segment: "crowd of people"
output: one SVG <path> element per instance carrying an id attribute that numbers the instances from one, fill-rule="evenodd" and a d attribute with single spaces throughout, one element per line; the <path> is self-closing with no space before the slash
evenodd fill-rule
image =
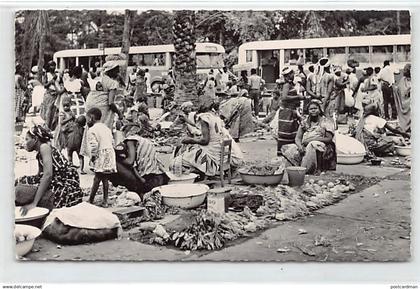
<path id="1" fill-rule="evenodd" d="M 385 135 L 384 131 L 410 138 L 410 101 L 411 85 L 410 64 L 404 68 L 401 79 L 397 83 L 389 62 L 385 61 L 383 69 L 367 67 L 362 76 L 358 78 L 355 65 L 345 69 L 330 62 L 328 58 L 322 58 L 315 64 L 309 64 L 307 74 L 301 64 L 296 71 L 289 67 L 284 67 L 273 91 L 268 114 L 263 120 L 258 118 L 265 82 L 253 68 L 249 77 L 245 71 L 238 78 L 226 68 L 216 72 L 211 69 L 199 91 L 201 95 L 197 103 L 188 102 L 180 103 L 175 101 L 175 81 L 171 71 L 164 79 L 161 98 L 158 103 L 163 107 L 164 113 L 156 123 L 150 119 L 147 98 L 151 92 L 150 73 L 137 67 L 129 74 L 127 84 L 119 72 L 124 60 L 120 55 L 107 56 L 104 66 L 87 72 L 81 67 L 77 66 L 70 71 L 58 74 L 55 62 L 49 61 L 40 82 L 35 76 L 40 68 L 34 67 L 28 87 L 20 65 L 16 65 L 16 119 L 21 122 L 31 106 L 35 114 L 38 110 L 45 124 L 32 127 L 26 135 L 26 150 L 36 151 L 40 169 L 38 175 L 25 177 L 16 181 L 16 205 L 23 205 L 24 213 L 33 206 L 59 207 L 77 204 L 82 200 L 78 173 L 72 160 L 75 151 L 80 158 L 80 174 L 85 174 L 84 159 L 88 160 L 95 175 L 91 188 L 89 201 L 93 203 L 101 182 L 104 195 L 102 205 L 107 206 L 109 182 L 126 187 L 142 196 L 154 188 L 168 183 L 169 177 L 158 156 L 153 139 L 164 131 L 171 131 L 181 138 L 175 147 L 169 169 L 173 172 L 196 172 L 202 177 L 210 177 L 218 174 L 220 169 L 220 153 L 222 140 L 232 139 L 232 167 L 239 167 L 243 161 L 243 155 L 238 143 L 242 137 L 258 128 L 270 129 L 277 141 L 277 154 L 288 164 L 306 167 L 307 174 L 336 169 L 337 157 L 335 135 L 337 124 L 343 122 L 350 116 L 359 121 L 353 135 L 374 155 L 392 154 L 394 139 Z M 398 129 L 391 125 L 391 118 L 398 118 Z M 169 123 L 169 127 L 163 128 L 165 122 Z"/>

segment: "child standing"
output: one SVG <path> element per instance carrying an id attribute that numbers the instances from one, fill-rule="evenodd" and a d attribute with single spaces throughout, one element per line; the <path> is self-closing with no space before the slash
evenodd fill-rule
<path id="1" fill-rule="evenodd" d="M 65 97 L 62 102 L 63 110 L 59 115 L 60 125 L 57 148 L 60 150 L 67 147 L 68 138 L 68 134 L 70 131 L 74 124 L 75 118 L 75 114 L 72 112 L 71 107 L 71 100 L 69 97 Z M 69 158 L 70 160 L 70 156 L 68 156 Z"/>
<path id="2" fill-rule="evenodd" d="M 102 206 L 107 207 L 108 205 L 108 190 L 109 186 L 108 181 L 108 175 L 117 172 L 116 167 L 116 159 L 113 144 L 113 136 L 111 130 L 104 124 L 100 122 L 102 114 L 99 108 L 93 107 L 87 113 L 87 123 L 89 128 L 88 133 L 88 141 L 90 149 L 91 161 L 95 175 L 90 195 L 89 202 L 93 203 L 96 194 L 99 187 L 100 182 L 102 182 L 103 188 L 103 201 Z"/>
<path id="3" fill-rule="evenodd" d="M 69 161 L 72 165 L 73 163 L 73 152 L 77 152 L 79 159 L 81 170 L 81 174 L 83 175 L 87 173 L 84 170 L 84 158 L 80 153 L 81 146 L 85 127 L 86 123 L 86 119 L 85 116 L 81 115 L 76 120 L 71 129 L 68 133 L 67 144 L 67 150 Z"/>

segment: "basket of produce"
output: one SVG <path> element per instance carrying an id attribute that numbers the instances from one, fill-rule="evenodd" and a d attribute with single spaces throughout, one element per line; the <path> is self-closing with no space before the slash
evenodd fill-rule
<path id="1" fill-rule="evenodd" d="M 250 165 L 252 166 L 247 166 L 238 170 L 238 171 L 244 183 L 250 184 L 271 185 L 277 185 L 282 181 L 284 173 L 284 167 L 280 166 L 268 165 Z"/>
<path id="2" fill-rule="evenodd" d="M 159 191 L 162 197 L 162 200 L 165 205 L 179 207 L 187 209 L 195 208 L 201 205 L 204 201 L 206 197 L 209 187 L 203 184 L 171 184 L 162 186 L 153 189 L 153 191 Z"/>
<path id="3" fill-rule="evenodd" d="M 41 234 L 41 230 L 40 229 L 33 226 L 16 224 L 15 227 L 14 233 L 16 242 L 16 254 L 19 258 L 25 255 L 30 252 L 33 246 L 35 239 Z"/>

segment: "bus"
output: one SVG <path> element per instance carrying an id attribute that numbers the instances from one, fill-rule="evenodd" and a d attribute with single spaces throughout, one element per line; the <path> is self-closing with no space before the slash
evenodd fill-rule
<path id="1" fill-rule="evenodd" d="M 395 71 L 401 70 L 406 63 L 410 62 L 411 42 L 411 35 L 384 35 L 370 36 L 340 37 L 305 39 L 281 40 L 257 41 L 245 43 L 240 46 L 238 52 L 238 64 L 233 67 L 234 72 L 249 71 L 253 68 L 257 69 L 259 75 L 270 85 L 274 86 L 275 81 L 279 78 L 280 72 L 285 66 L 289 66 L 295 69 L 299 58 L 304 60 L 304 69 L 311 63 L 316 63 L 321 57 L 328 57 L 332 64 L 345 67 L 350 59 L 358 62 L 361 69 L 369 66 L 376 67 L 376 66 L 383 67 L 384 60 L 390 60 Z"/>
<path id="2" fill-rule="evenodd" d="M 155 87 L 159 87 L 162 82 L 162 78 L 166 75 L 172 66 L 172 56 L 175 51 L 174 45 L 171 44 L 167 45 L 137 46 L 130 47 L 129 52 L 128 66 L 129 68 L 135 65 L 143 69 L 148 68 L 151 76 L 151 86 L 153 91 L 155 91 Z M 76 49 L 64 50 L 56 52 L 53 57 L 59 70 L 70 69 L 75 66 L 83 66 L 87 71 L 97 63 L 101 66 L 104 62 L 106 56 L 121 53 L 121 47 L 112 47 L 114 48 Z M 224 68 L 224 58 L 225 50 L 223 46 L 213 43 L 196 43 L 196 53 L 197 75 L 206 75 L 211 69 L 215 70 Z"/>

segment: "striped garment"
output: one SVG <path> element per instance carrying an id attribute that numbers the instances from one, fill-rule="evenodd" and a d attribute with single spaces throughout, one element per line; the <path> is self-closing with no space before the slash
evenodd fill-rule
<path id="1" fill-rule="evenodd" d="M 164 172 L 162 163 L 160 161 L 157 156 L 157 153 L 153 144 L 149 139 L 144 138 L 137 135 L 131 135 L 126 138 L 125 141 L 132 140 L 136 141 L 136 150 L 137 154 L 135 162 L 134 167 L 141 176 L 152 174 L 161 174 Z"/>

